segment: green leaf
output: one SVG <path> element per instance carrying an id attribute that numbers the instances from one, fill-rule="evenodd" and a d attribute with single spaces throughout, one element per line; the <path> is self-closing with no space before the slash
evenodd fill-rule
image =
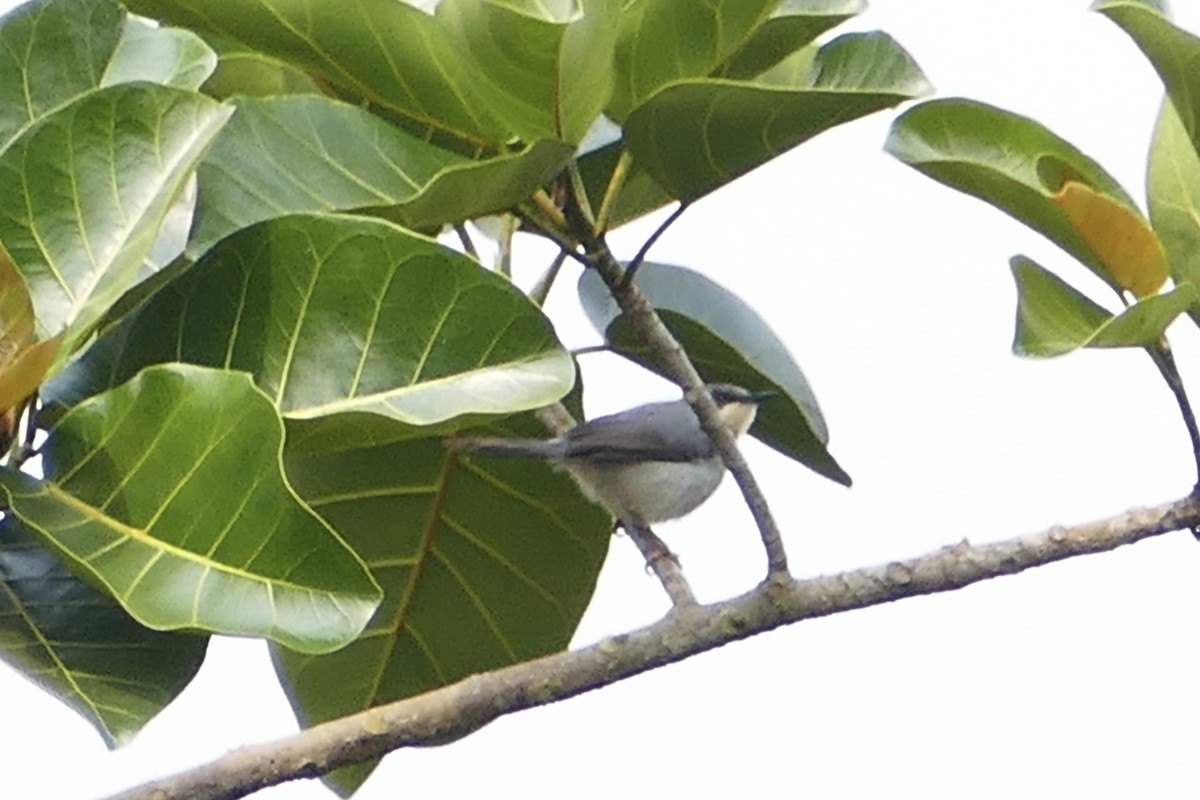
<path id="1" fill-rule="evenodd" d="M 46 374 L 61 342 L 56 338 L 40 342 L 34 340 L 35 323 L 31 300 L 20 275 L 0 245 L 0 414 L 14 408 L 38 388 Z"/>
<path id="2" fill-rule="evenodd" d="M 1188 282 L 1200 286 L 1200 159 L 1174 106 L 1168 101 L 1163 104 L 1156 126 L 1150 153 L 1147 186 L 1150 219 L 1169 259 L 1170 272 L 1176 283 Z M 1200 315 L 1193 311 L 1193 319 L 1200 323 Z"/>
<path id="3" fill-rule="evenodd" d="M 912 59 L 887 35 L 880 33 L 846 35 L 821 48 L 804 83 L 792 87 L 728 80 L 696 80 L 677 82 L 659 92 L 630 115 L 625 126 L 627 145 L 638 165 L 647 171 L 672 197 L 688 200 L 700 197 L 795 146 L 832 127 L 927 93 L 928 85 Z"/>
<path id="4" fill-rule="evenodd" d="M 0 481 L 12 512 L 77 573 L 105 588 L 139 623 L 158 630 L 182 629 L 267 637 L 302 652 L 329 652 L 356 638 L 377 608 L 381 593 L 361 561 L 340 538 L 299 501 L 282 473 L 282 424 L 270 400 L 244 374 L 173 364 L 148 368 L 126 384 L 76 406 L 61 419 L 43 446 L 45 481 L 12 471 L 0 471 Z"/>
<path id="5" fill-rule="evenodd" d="M 1033 120 L 974 101 L 958 99 L 928 101 L 904 113 L 894 124 L 885 148 L 898 159 L 939 182 L 988 202 L 1052 240 L 1119 292 L 1123 286 L 1105 262 L 1110 254 L 1094 249 L 1099 245 L 1094 237 L 1101 229 L 1078 228 L 1062 202 L 1064 190 L 1081 187 L 1123 209 L 1129 229 L 1143 235 L 1150 230 L 1129 195 L 1102 167 L 1061 138 Z M 1161 261 L 1148 267 L 1159 272 L 1165 267 Z"/>
<path id="6" fill-rule="evenodd" d="M 604 109 L 611 93 L 613 51 L 618 29 L 622 0 L 581 0 L 582 14 L 569 14 L 567 19 L 549 18 L 544 4 L 535 0 L 445 0 L 437 9 L 438 19 L 445 25 L 451 44 L 474 63 L 487 97 L 489 110 L 524 140 L 555 139 L 577 144 Z"/>
<path id="7" fill-rule="evenodd" d="M 781 395 L 764 403 L 750 432 L 765 443 L 828 478 L 848 486 L 852 480 L 827 451 L 828 430 L 809 384 L 784 344 L 750 306 L 719 285 L 696 272 L 677 266 L 647 262 L 637 272 L 637 285 L 650 300 L 669 329 L 682 344 L 706 383 L 731 382 L 756 391 L 775 390 Z M 591 270 L 582 273 L 578 286 L 580 299 L 591 323 L 620 354 L 661 375 L 668 374 L 632 330 L 599 277 Z"/>
<path id="8" fill-rule="evenodd" d="M 73 576 L 53 554 L 42 547 L 11 514 L 0 521 L 0 657 L 90 722 L 111 748 L 127 742 L 189 683 L 204 659 L 207 637 L 151 631 L 136 622 L 111 598 Z"/>
<path id="9" fill-rule="evenodd" d="M 1013 350 L 1018 356 L 1049 357 L 1065 354 L 1081 347 L 1106 348 L 1152 346 L 1159 340 L 1171 322 L 1197 302 L 1197 292 L 1191 284 L 1183 284 L 1172 291 L 1141 300 L 1116 317 L 1055 275 L 1025 256 L 1016 256 L 1010 261 L 1018 291 L 1018 308 Z"/>
<path id="10" fill-rule="evenodd" d="M 287 421 L 286 470 L 300 495 L 363 555 L 385 592 L 385 600 L 361 638 L 334 654 L 312 657 L 273 647 L 275 665 L 302 726 L 306 726 L 440 687 L 474 673 L 524 661 L 566 648 L 590 598 L 611 537 L 609 514 L 585 500 L 568 476 L 534 460 L 463 457 L 449 454 L 440 439 L 411 439 L 407 428 L 378 418 L 360 435 L 344 437 L 349 427 L 335 416 L 311 421 Z M 507 419 L 486 432 L 492 435 L 546 436 L 528 414 Z M 333 773 L 325 779 L 343 796 L 353 790 L 374 768 L 368 765 Z M 313 430 L 333 426 L 333 435 Z M 293 442 L 306 442 L 298 453 Z"/>
<path id="11" fill-rule="evenodd" d="M 43 119 L 0 156 L 0 184 L 12 188 L 0 194 L 0 237 L 29 288 L 42 337 L 68 331 L 64 356 L 134 281 L 169 208 L 207 145 L 233 111 L 201 95 L 161 86 L 137 84 L 117 86 L 87 94 Z"/>
<path id="12" fill-rule="evenodd" d="M 0 153 L 27 127 L 60 105 L 98 86 L 122 35 L 124 12 L 114 0 L 38 0 L 21 4 L 0 19 Z"/>
<path id="13" fill-rule="evenodd" d="M 570 146 L 550 141 L 537 142 L 523 151 L 477 162 L 422 141 L 353 106 L 318 96 L 297 95 L 240 99 L 238 111 L 200 166 L 197 217 L 188 251 L 195 257 L 230 232 L 263 220 L 303 211 L 364 211 L 415 228 L 437 227 L 513 206 L 527 198 L 559 170 L 572 153 Z"/>
<path id="14" fill-rule="evenodd" d="M 706 2 L 691 0 L 634 0 L 627 4 L 621 17 L 614 66 L 616 75 L 613 96 L 606 113 L 615 120 L 624 121 L 632 111 L 665 86 L 679 80 L 706 77 L 745 45 L 755 31 L 779 4 L 779 0 L 713 0 Z"/>
<path id="15" fill-rule="evenodd" d="M 216 54 L 202 39 L 189 31 L 157 27 L 137 18 L 127 16 L 122 38 L 107 68 L 101 85 L 106 86 L 145 81 L 186 89 L 198 89 L 213 72 L 217 62 Z"/>
<path id="16" fill-rule="evenodd" d="M 413 130 L 439 132 L 476 147 L 498 150 L 511 138 L 511 131 L 487 111 L 490 104 L 471 62 L 457 50 L 440 20 L 402 2 L 331 3 L 326 0 L 130 0 L 126 4 L 133 12 L 186 27 L 204 34 L 216 34 L 293 65 L 358 98 L 378 104 L 406 121 Z"/>
<path id="17" fill-rule="evenodd" d="M 412 425 L 432 425 L 465 415 L 504 415 L 552 403 L 571 390 L 575 368 L 541 311 L 507 280 L 434 241 L 375 219 L 299 214 L 262 223 L 225 239 L 189 270 L 164 286 L 143 308 L 90 348 L 79 367 L 90 375 L 76 380 L 76 393 L 85 384 L 94 392 L 120 382 L 148 364 L 175 361 L 251 371 L 260 387 L 288 417 L 305 418 L 354 411 L 378 414 Z"/>
<path id="18" fill-rule="evenodd" d="M 1194 147 L 1200 150 L 1200 75 L 1197 75 L 1196 65 L 1200 60 L 1200 38 L 1176 26 L 1170 21 L 1164 4 L 1150 0 L 1100 0 L 1091 7 L 1110 19 L 1129 35 L 1148 58 L 1160 76 Z"/>
<path id="19" fill-rule="evenodd" d="M 714 72 L 714 76 L 735 79 L 748 79 L 760 75 L 810 43 L 821 34 L 860 13 L 866 8 L 865 0 L 785 0 L 764 23 L 755 30 L 748 41 Z"/>
<path id="20" fill-rule="evenodd" d="M 217 54 L 218 61 L 214 72 L 201 88 L 206 94 L 221 99 L 227 99 L 237 96 L 249 96 L 260 97 L 285 94 L 321 94 L 320 87 L 306 72 L 284 61 L 272 57 L 234 41 L 217 36 L 211 36 L 206 40 Z"/>

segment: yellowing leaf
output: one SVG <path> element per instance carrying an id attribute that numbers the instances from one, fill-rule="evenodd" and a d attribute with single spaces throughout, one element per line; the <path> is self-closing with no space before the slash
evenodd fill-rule
<path id="1" fill-rule="evenodd" d="M 33 342 L 34 314 L 32 304 L 25 282 L 6 252 L 0 246 L 0 414 L 10 410 L 35 391 L 45 377 L 62 341 L 61 335 L 42 342 Z"/>
<path id="2" fill-rule="evenodd" d="M 1140 214 L 1112 197 L 1101 193 L 1080 182 L 1067 181 L 1052 199 L 1067 216 L 1072 226 L 1096 256 L 1116 283 L 1139 297 L 1146 297 L 1157 292 L 1167 278 L 1167 262 L 1165 252 L 1157 236 Z"/>

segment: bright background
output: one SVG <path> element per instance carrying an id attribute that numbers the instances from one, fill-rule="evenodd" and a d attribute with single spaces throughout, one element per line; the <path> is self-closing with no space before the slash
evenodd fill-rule
<path id="1" fill-rule="evenodd" d="M 392 754 L 356 797 L 362 800 L 405 797 L 712 796 L 778 791 L 815 797 L 1196 797 L 1200 689 L 1196 612 L 1200 607 L 1200 543 L 1178 532 L 1107 555 L 1087 557 L 952 592 L 795 625 L 557 705 L 508 717 L 453 745 Z M 965 539 L 978 543 L 1092 519 L 1185 495 L 1195 479 L 1187 438 L 1169 392 L 1141 352 L 1090 352 L 1048 362 L 1021 361 L 1009 353 L 1016 297 L 1006 260 L 1025 252 L 1107 303 L 1099 281 L 1047 242 L 988 206 L 935 184 L 881 152 L 893 111 L 824 134 L 690 208 L 653 250 L 652 258 L 702 270 L 750 302 L 786 341 L 815 388 L 832 431 L 831 450 L 856 481 L 847 491 L 751 442 L 745 450 L 784 530 L 793 569 L 800 577 L 825 574 L 916 555 Z M 942 96 L 965 95 L 1036 118 L 1098 160 L 1137 197 L 1143 196 L 1146 154 L 1162 88 L 1132 41 L 1079 0 L 875 0 L 869 11 L 839 30 L 884 28 L 910 50 Z M 110 754 L 88 724 L 0 663 L 3 797 L 87 800 L 203 762 L 244 744 L 278 738 L 296 728 L 260 641 L 217 640 L 195 682 L 129 746 Z M 661 528 L 702 600 L 716 601 L 751 589 L 766 569 L 757 534 L 731 480 L 690 519 Z M 667 602 L 627 539 L 617 538 L 575 642 L 580 646 L 658 620 Z M 671 387 L 605 355 L 584 359 L 589 414 L 675 396 Z M 548 309 L 570 347 L 596 343 L 574 301 L 573 271 L 556 286 Z M 1182 371 L 1200 401 L 1200 336 L 1189 322 L 1171 331 Z M 553 254 L 534 242 L 520 241 L 521 281 L 531 282 Z M 311 781 L 261 792 L 262 800 L 333 797 Z M 660 216 L 610 237 L 619 255 L 630 257 Z M 1181 25 L 1200 33 L 1200 3 L 1187 0 L 1174 9 Z"/>

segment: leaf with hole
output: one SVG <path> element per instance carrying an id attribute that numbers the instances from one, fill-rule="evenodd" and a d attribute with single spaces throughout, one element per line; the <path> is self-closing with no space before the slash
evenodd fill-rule
<path id="1" fill-rule="evenodd" d="M 102 587 L 143 625 L 159 630 L 186 630 L 268 637 L 301 652 L 327 652 L 345 645 L 360 633 L 379 604 L 380 590 L 358 556 L 298 499 L 281 471 L 283 425 L 271 401 L 242 373 L 172 364 L 149 367 L 126 384 L 81 403 L 60 419 L 42 447 L 45 477 L 41 480 L 8 469 L 0 471 L 0 482 L 10 510 L 75 572 Z"/>
<path id="2" fill-rule="evenodd" d="M 1058 194 L 1071 183 L 1086 187 L 1088 195 L 1100 196 L 1108 207 L 1119 205 L 1122 216 L 1144 226 L 1139 209 L 1122 187 L 1096 162 L 1034 120 L 971 100 L 948 99 L 926 102 L 902 114 L 893 125 L 885 148 L 896 158 L 941 183 L 981 199 L 1049 238 L 1119 292 L 1124 287 L 1105 263 L 1105 253 L 1095 250 L 1096 239 L 1089 243 L 1090 234 L 1059 200 Z"/>

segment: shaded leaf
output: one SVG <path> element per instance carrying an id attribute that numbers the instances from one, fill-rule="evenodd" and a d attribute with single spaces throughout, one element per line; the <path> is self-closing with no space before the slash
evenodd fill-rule
<path id="1" fill-rule="evenodd" d="M 438 6 L 437 14 L 459 55 L 473 61 L 491 112 L 524 140 L 555 139 L 578 144 L 605 106 L 611 93 L 613 50 L 617 36 L 622 0 L 581 0 L 582 14 L 572 14 L 574 3 L 565 4 L 566 18 L 552 18 L 544 3 L 527 0 L 447 0 Z"/>
<path id="2" fill-rule="evenodd" d="M 858 14 L 866 8 L 866 0 L 785 0 L 764 23 L 755 29 L 748 41 L 714 72 L 714 76 L 735 79 L 749 79 L 761 74 L 816 39 L 819 35 Z"/>
<path id="3" fill-rule="evenodd" d="M 194 258 L 227 234 L 260 221 L 303 211 L 367 211 L 413 228 L 434 227 L 515 206 L 550 178 L 572 154 L 570 146 L 549 141 L 536 143 L 524 151 L 477 162 L 414 138 L 361 109 L 320 96 L 296 95 L 239 100 L 239 111 L 200 165 L 197 213 L 189 249 Z"/>
<path id="4" fill-rule="evenodd" d="M 0 18 L 0 153 L 28 126 L 65 102 L 98 86 L 122 35 L 125 14 L 114 0 L 37 0 L 21 4 Z"/>
<path id="5" fill-rule="evenodd" d="M 0 155 L 0 183 L 14 189 L 0 194 L 0 236 L 30 291 L 40 336 L 49 336 L 68 330 L 64 354 L 135 280 L 165 216 L 205 147 L 233 110 L 200 95 L 166 87 L 134 83 L 91 92 L 50 115 Z"/>
<path id="6" fill-rule="evenodd" d="M 647 171 L 673 198 L 691 199 L 704 195 L 809 138 L 838 125 L 926 93 L 929 85 L 909 55 L 884 33 L 843 35 L 819 50 L 804 84 L 791 87 L 727 80 L 692 80 L 671 84 L 633 112 L 625 124 L 626 144 L 639 166 Z"/>
<path id="7" fill-rule="evenodd" d="M 1152 224 L 1167 254 L 1171 274 L 1177 283 L 1187 282 L 1200 286 L 1200 160 L 1173 105 L 1168 101 L 1163 104 L 1156 127 L 1150 153 L 1147 186 L 1149 213 Z M 1192 318 L 1200 322 L 1200 316 L 1193 312 Z"/>
<path id="8" fill-rule="evenodd" d="M 885 148 L 898 159 L 939 182 L 988 202 L 1052 240 L 1119 292 L 1122 287 L 1055 199 L 1055 195 L 1069 182 L 1080 183 L 1136 215 L 1141 214 L 1128 194 L 1102 167 L 1061 138 L 1033 120 L 971 100 L 951 99 L 926 102 L 905 112 L 894 123 Z"/>
<path id="9" fill-rule="evenodd" d="M 827 451 L 828 431 L 814 394 L 803 374 L 783 343 L 752 308 L 727 290 L 700 274 L 681 267 L 647 262 L 637 272 L 637 283 L 687 352 L 706 383 L 731 382 L 755 391 L 776 390 L 782 395 L 763 403 L 750 433 L 773 448 L 837 482 L 850 486 L 851 479 Z M 618 309 L 600 278 L 591 270 L 582 273 L 578 286 L 580 298 L 591 323 L 619 353 L 660 374 L 667 375 Z"/>
<path id="10" fill-rule="evenodd" d="M 1053 197 L 1054 201 L 1065 213 L 1068 219 L 1117 284 L 1142 298 L 1154 294 L 1167 278 L 1166 254 L 1155 232 L 1140 213 L 1082 183 L 1068 180 Z"/>
<path id="11" fill-rule="evenodd" d="M 591 595 L 610 540 L 610 515 L 585 500 L 569 477 L 536 460 L 465 458 L 448 454 L 440 439 L 409 439 L 409 431 L 389 420 L 376 419 L 368 436 L 345 439 L 313 431 L 328 426 L 348 430 L 337 416 L 311 421 L 288 421 L 286 470 L 301 496 L 362 554 L 386 593 L 383 604 L 359 639 L 336 653 L 312 658 L 273 647 L 274 663 L 301 725 L 306 726 L 442 686 L 472 674 L 530 659 L 566 648 Z M 545 436 L 528 414 L 507 419 L 487 431 L 491 435 Z M 370 774 L 371 764 L 326 775 L 326 782 L 346 795 Z M 307 441 L 303 454 L 292 451 L 292 441 Z"/>
<path id="12" fill-rule="evenodd" d="M 706 2 L 691 0 L 641 0 L 627 4 L 621 17 L 614 64 L 615 79 L 612 99 L 606 111 L 613 120 L 624 121 L 632 111 L 665 86 L 679 80 L 699 78 L 709 75 L 746 44 L 754 32 L 779 4 L 779 0 L 713 0 Z"/>
<path id="13" fill-rule="evenodd" d="M 11 515 L 0 521 L 0 657 L 89 721 L 111 747 L 126 743 L 148 721 L 161 710 L 191 681 L 204 658 L 207 637 L 151 631 L 136 622 L 110 597 L 76 578 Z"/>
<path id="14" fill-rule="evenodd" d="M 187 89 L 198 89 L 213 72 L 217 64 L 216 54 L 202 39 L 189 31 L 178 29 L 157 27 L 135 17 L 126 17 L 122 38 L 107 68 L 101 85 L 108 86 L 139 81 L 145 81 Z"/>
<path id="15" fill-rule="evenodd" d="M 174 364 L 147 368 L 127 384 L 77 405 L 60 420 L 43 446 L 45 480 L 6 470 L 0 477 L 11 511 L 75 571 L 106 589 L 140 623 L 159 630 L 183 629 L 269 637 L 303 652 L 328 652 L 357 637 L 379 603 L 380 591 L 357 556 L 297 499 L 281 471 L 283 426 L 273 406 L 245 374 Z"/>
<path id="16" fill-rule="evenodd" d="M 1141 300 L 1116 317 L 1058 277 L 1026 257 L 1018 256 L 1010 260 L 1018 291 L 1018 307 L 1013 352 L 1021 356 L 1046 357 L 1061 355 L 1083 347 L 1110 348 L 1154 345 L 1170 323 L 1196 303 L 1198 294 L 1191 284 L 1184 284 L 1169 292 Z"/>
<path id="17" fill-rule="evenodd" d="M 8 412 L 36 390 L 44 378 L 61 343 L 59 336 L 44 342 L 36 342 L 34 338 L 35 323 L 32 305 L 23 280 L 1 245 L 0 247 L 0 412 Z M 16 422 L 15 417 L 3 438 L 11 445 L 11 434 Z"/>
<path id="18" fill-rule="evenodd" d="M 1200 150 L 1200 78 L 1195 67 L 1200 60 L 1200 38 L 1176 26 L 1169 20 L 1164 4 L 1150 0 L 1100 0 L 1091 7 L 1110 19 L 1129 35 L 1148 58 L 1160 76 L 1194 147 Z"/>
<path id="19" fill-rule="evenodd" d="M 412 425 L 432 425 L 464 415 L 508 414 L 554 402 L 569 390 L 575 377 L 572 358 L 559 346 L 546 316 L 507 280 L 429 239 L 375 219 L 316 215 L 296 215 L 258 224 L 222 241 L 192 268 L 170 282 L 130 319 L 98 342 L 83 356 L 73 392 L 93 393 L 120 382 L 148 364 L 177 361 L 249 371 L 282 412 L 293 418 L 354 411 L 381 414 Z"/>
<path id="20" fill-rule="evenodd" d="M 210 36 L 207 41 L 217 54 L 218 61 L 214 72 L 201 88 L 206 94 L 221 99 L 227 99 L 237 96 L 248 96 L 261 97 L 285 94 L 320 94 L 320 87 L 305 71 L 287 62 L 270 56 L 240 43 L 217 36 Z"/>
<path id="21" fill-rule="evenodd" d="M 357 97 L 386 108 L 418 131 L 437 131 L 477 147 L 498 150 L 511 138 L 511 131 L 487 111 L 489 103 L 471 62 L 453 45 L 440 20 L 402 2 L 331 3 L 326 0 L 128 0 L 127 5 L 133 12 L 186 27 L 204 34 L 216 34 L 296 66 Z"/>

